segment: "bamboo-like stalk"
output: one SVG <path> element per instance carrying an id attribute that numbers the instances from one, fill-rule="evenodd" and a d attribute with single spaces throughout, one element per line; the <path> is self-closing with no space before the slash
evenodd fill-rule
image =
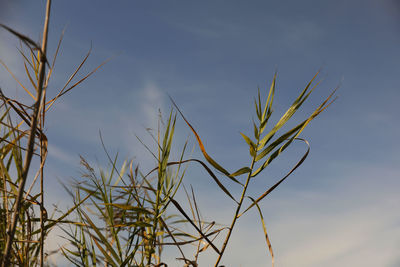
<path id="1" fill-rule="evenodd" d="M 31 127 L 28 140 L 27 149 L 25 156 L 23 171 L 21 177 L 21 181 L 18 190 L 18 194 L 14 206 L 14 210 L 12 216 L 12 220 L 7 230 L 7 240 L 3 256 L 2 267 L 6 267 L 10 265 L 10 254 L 15 233 L 19 214 L 20 213 L 23 195 L 26 182 L 29 171 L 30 165 L 34 151 L 35 136 L 37 128 L 39 114 L 44 104 L 43 99 L 43 86 L 45 75 L 45 69 L 47 60 L 46 55 L 48 35 L 48 28 L 50 16 L 51 0 L 47 0 L 46 11 L 43 34 L 42 45 L 40 52 L 39 50 L 40 56 L 39 75 L 37 90 L 37 96 L 31 121 Z"/>

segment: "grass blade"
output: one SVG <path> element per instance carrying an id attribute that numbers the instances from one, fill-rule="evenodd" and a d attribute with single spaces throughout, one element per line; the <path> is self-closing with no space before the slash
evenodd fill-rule
<path id="1" fill-rule="evenodd" d="M 7 66 L 2 60 L 0 60 L 0 64 L 4 65 L 3 66 L 9 73 L 18 84 L 32 97 L 32 99 L 36 101 L 37 98 L 22 84 L 14 74 Z"/>
<path id="2" fill-rule="evenodd" d="M 256 206 L 259 213 L 262 224 L 263 229 L 264 233 L 264 234 L 269 251 L 271 255 L 272 261 L 272 267 L 274 267 L 274 255 L 271 243 L 269 238 L 268 235 L 264 219 L 262 212 L 259 206 L 252 197 L 247 197 L 250 198 Z"/>
<path id="3" fill-rule="evenodd" d="M 170 200 L 178 210 L 189 222 L 198 232 L 210 245 L 217 253 L 218 254 L 220 255 L 220 251 L 218 249 L 208 238 L 198 227 L 190 218 L 179 204 L 178 202 L 171 198 L 170 199 Z"/>
<path id="4" fill-rule="evenodd" d="M 228 171 L 226 170 L 220 165 L 210 156 L 208 154 L 205 149 L 202 141 L 200 137 L 192 126 L 185 117 L 176 104 L 173 99 L 169 96 L 169 97 L 173 104 L 180 114 L 186 123 L 192 131 L 194 134 L 198 142 L 198 143 L 203 155 L 210 164 L 219 171 L 226 175 L 226 176 L 232 180 L 237 183 L 239 183 L 240 182 L 233 177 L 232 177 Z"/>
<path id="5" fill-rule="evenodd" d="M 251 204 L 245 211 L 238 215 L 238 217 L 242 216 L 245 213 L 264 198 L 268 195 L 275 189 L 301 165 L 307 157 L 309 153 L 310 149 L 310 146 L 307 140 L 299 138 L 297 138 L 295 139 L 300 140 L 304 142 L 307 146 L 307 150 L 303 156 L 302 157 L 290 171 L 280 180 L 266 191 Z"/>
<path id="6" fill-rule="evenodd" d="M 305 88 L 296 99 L 290 107 L 280 119 L 269 133 L 261 139 L 260 144 L 258 150 L 262 149 L 266 144 L 282 126 L 286 124 L 286 123 L 295 113 L 301 106 L 315 88 L 315 85 L 309 92 L 308 88 L 309 89 L 312 83 L 319 73 L 317 72 Z"/>
<path id="7" fill-rule="evenodd" d="M 101 230 L 97 227 L 86 213 L 82 211 L 80 211 L 85 218 L 88 224 L 90 225 L 90 229 L 93 229 L 97 236 L 107 248 L 110 253 L 111 253 L 113 257 L 117 262 L 119 264 L 123 263 L 122 262 L 118 255 L 110 243 L 106 238 L 101 232 Z M 108 252 L 107 254 L 103 249 L 102 252 L 105 257 L 107 257 L 108 256 Z M 96 243 L 96 245 L 98 245 L 96 241 L 96 237 L 95 239 L 92 234 L 90 234 L 92 238 Z"/>

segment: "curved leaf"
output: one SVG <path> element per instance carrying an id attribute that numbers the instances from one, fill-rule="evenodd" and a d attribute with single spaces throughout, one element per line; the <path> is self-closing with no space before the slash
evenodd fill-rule
<path id="1" fill-rule="evenodd" d="M 228 189 L 221 183 L 217 177 L 212 171 L 205 163 L 200 160 L 196 159 L 186 159 L 188 160 L 184 160 L 176 162 L 168 162 L 167 166 L 180 164 L 189 162 L 193 161 L 201 164 L 202 166 L 209 174 L 217 184 L 220 188 L 222 190 L 233 200 L 237 203 L 238 203 L 235 199 L 230 193 Z M 153 169 L 148 173 L 143 177 L 146 177 L 159 168 L 157 167 Z M 243 184 L 239 182 L 238 183 L 243 186 Z M 239 171 L 238 169 L 237 173 Z"/>
<path id="2" fill-rule="evenodd" d="M 254 149 L 255 149 L 256 146 L 252 140 L 248 137 L 242 133 L 240 133 L 241 135 L 248 145 Z"/>
<path id="3" fill-rule="evenodd" d="M 309 153 L 310 149 L 310 146 L 307 140 L 299 138 L 295 138 L 298 140 L 305 142 L 308 147 L 307 146 L 307 150 L 303 156 L 289 172 L 280 180 L 274 185 L 271 187 L 255 200 L 245 211 L 238 215 L 238 217 L 242 216 L 245 213 L 264 198 L 268 195 L 277 187 L 288 177 L 302 164 L 307 157 Z"/>
<path id="4" fill-rule="evenodd" d="M 170 96 L 169 97 L 171 101 L 182 117 L 194 134 L 198 142 L 198 143 L 203 155 L 208 162 L 216 169 L 224 174 L 233 181 L 240 184 L 240 182 L 235 179 L 235 178 L 231 176 L 229 172 L 220 165 L 210 156 L 208 154 L 205 149 L 201 139 L 195 130 L 185 117 L 176 104 Z"/>

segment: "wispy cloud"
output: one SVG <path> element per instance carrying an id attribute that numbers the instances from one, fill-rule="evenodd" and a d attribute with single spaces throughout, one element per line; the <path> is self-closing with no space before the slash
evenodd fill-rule
<path id="1" fill-rule="evenodd" d="M 63 149 L 53 144 L 49 144 L 48 147 L 48 151 L 49 157 L 51 157 L 55 158 L 60 161 L 66 164 L 68 164 L 72 166 L 77 166 L 79 162 L 79 157 L 74 155 L 72 155 Z"/>
<path id="2" fill-rule="evenodd" d="M 159 109 L 163 111 L 164 110 L 164 106 L 163 101 L 165 98 L 165 94 L 162 93 L 161 89 L 157 86 L 155 82 L 151 81 L 145 83 L 145 85 L 141 91 L 141 97 L 140 97 L 142 100 L 140 106 L 140 113 L 142 113 L 145 118 L 145 121 L 149 122 L 156 121 L 157 121 L 158 115 L 158 111 Z"/>

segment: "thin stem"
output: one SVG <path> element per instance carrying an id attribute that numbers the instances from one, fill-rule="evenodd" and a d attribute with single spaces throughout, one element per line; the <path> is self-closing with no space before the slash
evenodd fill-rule
<path id="1" fill-rule="evenodd" d="M 44 127 L 45 113 L 45 109 L 42 109 L 41 119 L 40 123 L 41 133 L 42 133 L 40 137 L 40 159 L 41 163 L 40 168 L 40 190 L 41 194 L 40 211 L 40 266 L 43 267 L 44 263 L 44 243 L 45 235 L 44 226 L 45 222 L 47 219 L 47 213 L 44 206 L 44 164 L 46 160 L 47 154 L 47 143 L 44 139 L 45 137 L 42 131 Z M 45 103 L 45 99 L 46 93 L 45 91 L 43 96 L 44 100 L 43 102 Z"/>
<path id="2" fill-rule="evenodd" d="M 47 141 L 45 136 L 43 133 L 44 128 L 45 120 L 46 109 L 44 107 L 39 115 L 41 119 L 39 124 L 40 128 L 40 163 L 41 161 L 40 170 L 40 190 L 41 194 L 40 209 L 40 266 L 43 267 L 44 265 L 44 242 L 45 236 L 44 225 L 47 218 L 47 213 L 44 206 L 44 167 L 47 156 Z M 44 83 L 43 99 L 43 103 L 46 103 L 46 94 L 48 83 L 50 76 L 51 69 Z"/>
<path id="3" fill-rule="evenodd" d="M 151 242 L 150 249 L 148 257 L 148 265 L 150 266 L 154 248 L 155 248 L 156 244 L 156 238 L 157 238 L 156 234 L 160 209 L 159 208 L 160 202 L 160 198 L 162 183 L 163 178 L 165 169 L 163 171 L 162 164 L 161 154 L 160 141 L 160 133 L 159 124 L 158 126 L 158 173 L 157 188 L 156 195 L 155 212 L 151 236 Z"/>
<path id="4" fill-rule="evenodd" d="M 8 228 L 7 233 L 7 240 L 4 252 L 4 256 L 1 267 L 5 267 L 10 266 L 10 254 L 13 241 L 16 229 L 19 214 L 21 210 L 22 199 L 30 165 L 34 150 L 35 137 L 40 111 L 43 106 L 43 97 L 42 99 L 44 77 L 45 77 L 46 56 L 48 33 L 48 27 L 50 15 L 51 0 L 47 0 L 46 13 L 43 34 L 42 47 L 40 51 L 40 60 L 38 86 L 37 96 L 36 101 L 34 106 L 34 110 L 31 122 L 31 127 L 28 140 L 28 148 L 25 157 L 24 165 L 21 177 L 21 181 L 18 189 L 18 193 L 17 198 L 15 204 L 12 221 Z"/>
<path id="5" fill-rule="evenodd" d="M 224 242 L 217 260 L 214 266 L 214 267 L 218 267 L 218 265 L 221 260 L 228 243 L 239 214 L 242 204 L 244 200 L 247 189 L 248 186 L 250 181 L 252 172 L 249 172 L 246 182 L 242 191 L 242 194 L 236 210 L 235 215 L 228 230 L 228 232 Z M 253 169 L 255 162 L 255 156 L 252 160 L 251 164 L 250 169 Z"/>
<path id="6" fill-rule="evenodd" d="M 234 218 L 233 219 L 229 228 L 228 227 L 228 232 L 220 252 L 217 260 L 214 267 L 218 267 L 219 262 L 221 261 L 222 257 L 230 239 L 232 232 L 237 220 L 240 217 L 238 217 L 242 204 L 244 200 L 247 189 L 253 172 L 253 170 L 256 160 L 257 153 L 256 152 L 253 156 L 250 167 L 251 171 L 249 172 L 247 177 L 246 182 L 242 191 L 242 194 L 236 209 Z M 255 147 L 257 148 L 259 144 L 260 140 L 260 137 L 258 136 L 256 145 Z M 258 128 L 261 129 L 261 123 Z"/>

